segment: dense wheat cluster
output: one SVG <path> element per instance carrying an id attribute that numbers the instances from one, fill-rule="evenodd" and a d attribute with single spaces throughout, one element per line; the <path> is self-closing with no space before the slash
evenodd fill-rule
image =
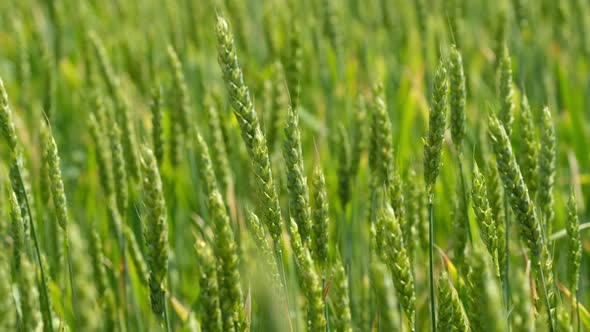
<path id="1" fill-rule="evenodd" d="M 491 331 L 590 331 L 590 241 L 589 237 L 590 155 L 590 2 L 583 0 L 304 0 L 147 0 L 143 1 L 9 0 L 0 2 L 0 331 L 195 331 L 214 332 Z"/>

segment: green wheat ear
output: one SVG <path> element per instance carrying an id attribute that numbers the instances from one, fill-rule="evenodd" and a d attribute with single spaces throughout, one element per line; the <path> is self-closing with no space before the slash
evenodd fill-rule
<path id="1" fill-rule="evenodd" d="M 315 270 L 313 261 L 308 248 L 304 246 L 300 236 L 296 222 L 291 218 L 290 228 L 291 234 L 291 244 L 297 264 L 296 270 L 300 280 L 300 286 L 306 298 L 307 316 L 307 327 L 309 331 L 324 331 L 326 328 L 326 322 L 324 312 L 323 291 L 320 279 Z"/>
<path id="2" fill-rule="evenodd" d="M 199 298 L 199 302 L 203 311 L 201 318 L 201 323 L 203 330 L 215 332 L 219 332 L 223 331 L 222 318 L 222 314 L 220 308 L 219 289 L 215 255 L 207 243 L 200 239 L 196 239 L 195 248 L 200 265 L 199 280 L 200 289 Z"/>
<path id="3" fill-rule="evenodd" d="M 466 110 L 466 90 L 465 77 L 463 67 L 462 55 L 454 44 L 451 48 L 450 75 L 450 102 L 449 100 L 451 116 L 451 135 L 453 142 L 457 148 L 460 154 L 462 145 L 465 134 Z"/>
<path id="4" fill-rule="evenodd" d="M 110 145 L 111 158 L 112 164 L 111 168 L 113 173 L 113 180 L 118 210 L 121 216 L 126 216 L 129 198 L 127 175 L 128 175 L 127 171 L 126 162 L 124 156 L 124 150 L 122 144 L 121 132 L 116 122 L 111 121 L 109 124 L 108 134 Z"/>
<path id="5" fill-rule="evenodd" d="M 164 318 L 165 297 L 163 285 L 168 269 L 168 257 L 169 253 L 168 240 L 168 226 L 166 204 L 164 198 L 161 179 L 154 154 L 150 149 L 144 146 L 142 149 L 142 157 L 143 179 L 142 183 L 144 196 L 145 214 L 143 219 L 144 227 L 144 234 L 146 246 L 147 262 L 149 270 L 149 281 L 150 299 L 152 310 L 160 320 Z"/>
<path id="6" fill-rule="evenodd" d="M 149 286 L 149 279 L 148 281 L 149 274 L 147 265 L 140 247 L 134 234 L 130 227 L 126 225 L 123 225 L 123 235 L 125 239 L 126 243 L 127 250 L 132 262 L 135 267 L 140 282 L 145 286 Z M 114 215 L 110 216 L 119 219 L 117 219 L 120 225 L 120 218 L 117 213 L 115 208 L 109 208 Z"/>
<path id="7" fill-rule="evenodd" d="M 498 273 L 492 270 L 491 263 L 493 261 L 486 257 L 483 248 L 475 244 L 467 258 L 468 265 L 468 271 L 466 277 L 465 301 L 464 301 L 466 312 L 470 325 L 472 331 L 484 331 L 497 332 L 506 331 L 506 320 L 504 317 L 501 294 L 497 277 L 493 275 Z"/>
<path id="8" fill-rule="evenodd" d="M 556 142 L 555 129 L 552 120 L 550 111 L 548 107 L 544 107 L 542 111 L 541 124 L 541 147 L 539 157 L 539 172 L 538 177 L 539 181 L 538 196 L 538 204 L 541 210 L 542 222 L 542 226 L 544 231 L 547 236 L 552 233 L 552 226 L 555 216 L 553 191 L 554 191 L 556 167 Z"/>
<path id="9" fill-rule="evenodd" d="M 352 127 L 353 127 L 351 146 L 351 152 L 350 175 L 353 182 L 359 171 L 361 157 L 364 149 L 366 149 L 366 136 L 367 109 L 365 99 L 363 95 L 359 94 Z"/>
<path id="10" fill-rule="evenodd" d="M 578 299 L 579 278 L 582 253 L 582 245 L 579 232 L 579 223 L 578 210 L 575 196 L 572 191 L 569 198 L 567 208 L 566 230 L 568 237 L 567 235 L 568 278 L 569 288 L 572 295 L 576 300 L 572 302 L 574 306 Z"/>
<path id="11" fill-rule="evenodd" d="M 300 235 L 304 245 L 308 245 L 310 241 L 311 231 L 311 214 L 309 200 L 309 191 L 305 174 L 299 126 L 299 116 L 294 109 L 288 106 L 286 126 L 284 130 L 285 134 L 283 153 L 287 169 L 287 186 L 290 198 L 289 202 L 290 212 L 293 219 L 297 222 Z"/>
<path id="12" fill-rule="evenodd" d="M 16 150 L 17 143 L 18 141 L 15 128 L 14 123 L 12 116 L 12 111 L 8 101 L 8 96 L 4 86 L 3 80 L 0 77 L 0 128 L 2 135 L 4 139 L 7 143 L 11 151 Z"/>
<path id="13" fill-rule="evenodd" d="M 416 253 L 427 246 L 427 241 L 428 231 L 426 228 L 425 234 L 421 234 L 424 232 L 423 227 L 424 226 L 428 227 L 427 223 L 428 221 L 421 211 L 425 210 L 422 207 L 423 196 L 420 190 L 423 186 L 422 184 L 415 180 L 417 175 L 414 169 L 412 167 L 408 172 L 406 177 L 404 189 L 405 203 L 406 218 L 403 220 L 402 227 L 402 231 L 404 238 L 404 243 L 409 254 L 411 263 L 413 263 Z"/>
<path id="14" fill-rule="evenodd" d="M 23 319 L 17 318 L 18 312 L 22 315 L 22 311 L 18 302 L 13 300 L 10 296 L 7 296 L 0 300 L 0 316 L 2 319 L 0 322 L 0 329 L 8 331 L 16 327 L 17 319 L 21 320 Z M 0 291 L 4 294 L 9 294 L 13 291 L 11 281 L 10 265 L 7 258 L 3 252 L 0 256 Z"/>
<path id="15" fill-rule="evenodd" d="M 432 104 L 430 110 L 428 135 L 424 142 L 424 177 L 429 194 L 433 194 L 434 186 L 442 164 L 442 153 L 445 125 L 445 121 L 447 109 L 447 96 L 448 92 L 447 71 L 441 62 L 436 72 L 434 80 L 434 86 L 432 100 Z"/>
<path id="16" fill-rule="evenodd" d="M 42 305 L 41 296 L 39 293 L 39 288 L 36 286 L 37 282 L 36 274 L 34 266 L 25 255 L 21 255 L 20 260 L 22 271 L 18 285 L 19 293 L 21 297 L 21 308 L 23 320 L 22 323 L 23 328 L 27 331 L 37 331 L 43 328 L 50 330 L 50 326 L 44 325 L 45 320 L 43 318 L 47 316 L 40 311 L 40 305 Z"/>
<path id="17" fill-rule="evenodd" d="M 266 139 L 260 127 L 258 117 L 251 99 L 249 90 L 244 81 L 242 71 L 239 65 L 233 38 L 226 20 L 222 16 L 217 16 L 216 28 L 218 47 L 218 61 L 221 68 L 226 89 L 229 95 L 231 104 L 240 127 L 243 139 L 253 166 L 258 193 L 260 215 L 268 228 L 274 241 L 275 248 L 280 248 L 282 228 L 282 217 L 278 198 L 271 169 Z"/>
<path id="18" fill-rule="evenodd" d="M 102 130 L 107 128 L 102 128 L 94 114 L 90 112 L 89 119 L 89 128 L 95 148 L 95 153 L 99 176 L 100 178 L 100 183 L 105 197 L 110 197 L 113 193 L 114 180 L 113 179 L 113 173 L 111 169 L 111 162 L 112 164 L 108 143 L 108 139 L 106 139 L 106 135 Z"/>
<path id="19" fill-rule="evenodd" d="M 441 331 L 462 331 L 466 332 L 470 331 L 469 322 L 458 294 L 456 290 L 450 282 L 447 272 L 444 272 L 438 280 L 438 315 L 437 328 Z"/>
<path id="20" fill-rule="evenodd" d="M 95 228 L 97 226 L 93 223 L 90 231 L 89 240 L 89 251 L 91 258 L 91 266 L 93 270 L 94 283 L 98 294 L 99 304 L 104 314 L 105 322 L 105 327 L 114 328 L 115 324 L 116 308 L 115 309 L 114 295 L 111 288 L 109 287 L 107 277 L 108 277 L 103 263 L 106 258 L 104 255 L 101 237 Z"/>
<path id="21" fill-rule="evenodd" d="M 373 98 L 371 114 L 371 129 L 369 162 L 371 170 L 374 174 L 375 180 L 377 185 L 388 185 L 392 179 L 394 163 L 394 153 L 393 142 L 392 125 L 387 110 L 383 94 L 383 88 L 382 84 L 376 84 L 373 90 Z"/>
<path id="22" fill-rule="evenodd" d="M 555 295 L 553 291 L 553 283 L 552 260 L 547 247 L 543 240 L 541 228 L 534 205 L 530 198 L 519 167 L 515 159 L 508 136 L 503 126 L 495 116 L 491 115 L 488 122 L 489 133 L 496 157 L 498 167 L 504 186 L 504 190 L 509 193 L 509 200 L 511 208 L 515 215 L 521 239 L 525 244 L 530 254 L 531 259 L 537 273 L 537 285 L 543 295 L 548 312 L 548 321 L 552 326 L 555 308 Z"/>
<path id="23" fill-rule="evenodd" d="M 323 1 L 322 15 L 323 23 L 323 30 L 327 37 L 329 42 L 337 56 L 340 55 L 342 39 L 342 34 L 339 26 L 338 7 L 335 5 L 339 2 L 327 1 Z"/>
<path id="24" fill-rule="evenodd" d="M 311 247 L 311 252 L 314 260 L 318 266 L 323 278 L 325 277 L 328 261 L 328 251 L 329 241 L 328 237 L 329 229 L 329 203 L 326 190 L 326 185 L 324 175 L 320 165 L 318 164 L 314 170 L 312 178 L 312 218 L 313 222 L 312 226 Z"/>
<path id="25" fill-rule="evenodd" d="M 140 179 L 140 162 L 137 149 L 137 144 L 135 134 L 134 122 L 130 112 L 129 106 L 125 96 L 124 91 L 118 78 L 113 70 L 105 49 L 101 41 L 95 33 L 90 33 L 89 38 L 91 42 L 95 57 L 98 61 L 98 67 L 101 75 L 107 87 L 109 94 L 113 101 L 116 110 L 117 118 L 116 122 L 121 127 L 121 139 L 124 152 L 125 161 L 125 165 L 127 169 L 127 173 L 135 179 Z"/>
<path id="26" fill-rule="evenodd" d="M 522 270 L 516 270 L 514 281 L 512 284 L 512 301 L 514 308 L 511 318 L 511 326 L 514 331 L 532 332 L 535 331 L 534 324 L 534 320 L 533 307 L 531 303 L 531 290 L 528 272 L 528 267 L 526 272 Z"/>
<path id="27" fill-rule="evenodd" d="M 388 272 L 386 266 L 379 260 L 372 256 L 370 263 L 370 275 L 371 285 L 374 290 L 373 294 L 380 309 L 380 314 L 379 319 L 381 328 L 385 331 L 396 331 L 400 329 L 401 319 L 399 315 L 402 313 L 398 311 L 398 303 L 396 297 L 391 295 L 395 293 L 395 289 L 391 277 Z"/>
<path id="28" fill-rule="evenodd" d="M 205 184 L 204 191 L 207 197 L 207 207 L 214 226 L 216 236 L 215 243 L 215 255 L 218 261 L 219 267 L 218 276 L 220 291 L 221 308 L 223 316 L 224 330 L 231 330 L 235 324 L 239 331 L 247 331 L 250 323 L 246 320 L 242 299 L 241 278 L 239 268 L 239 262 L 238 249 L 235 241 L 228 214 L 216 181 L 212 163 L 207 145 L 197 129 L 195 127 L 196 149 L 201 180 Z"/>
<path id="29" fill-rule="evenodd" d="M 60 166 L 60 159 L 58 153 L 57 145 L 51 133 L 50 129 L 46 126 L 44 121 L 42 121 L 42 132 L 41 139 L 42 139 L 44 159 L 48 163 L 47 168 L 48 171 L 54 207 L 56 210 L 56 218 L 60 227 L 64 232 L 66 239 L 69 220 L 67 208 L 67 202 Z"/>
<path id="30" fill-rule="evenodd" d="M 289 33 L 286 54 L 283 55 L 283 66 L 285 69 L 285 75 L 290 99 L 290 103 L 295 110 L 299 106 L 300 92 L 300 86 L 302 67 L 302 61 L 303 53 L 300 42 L 300 29 L 299 24 L 296 20 L 292 20 L 291 25 L 291 29 Z"/>
<path id="31" fill-rule="evenodd" d="M 333 314 L 334 320 L 334 331 L 352 332 L 352 320 L 351 316 L 349 292 L 348 277 L 342 263 L 341 259 L 337 259 L 332 268 L 332 274 L 333 276 L 331 289 L 332 291 L 329 296 L 333 300 L 334 308 Z"/>
<path id="32" fill-rule="evenodd" d="M 262 253 L 264 260 L 264 265 L 267 270 L 269 276 L 275 290 L 280 291 L 282 283 L 280 274 L 279 273 L 279 269 L 273 253 L 272 248 L 267 239 L 267 236 L 261 223 L 259 219 L 253 211 L 249 211 L 247 216 L 247 220 L 253 233 L 255 241 L 259 249 Z"/>
<path id="33" fill-rule="evenodd" d="M 269 120 L 266 132 L 268 140 L 268 145 L 271 152 L 275 149 L 279 134 L 285 122 L 285 116 L 284 112 L 289 104 L 288 88 L 285 83 L 285 76 L 283 67 L 279 61 L 276 61 L 273 66 L 272 79 L 269 83 L 269 97 L 272 98 L 268 103 Z"/>
<path id="34" fill-rule="evenodd" d="M 497 166 L 494 159 L 490 158 L 486 163 L 485 172 L 486 192 L 491 211 L 491 215 L 494 220 L 494 223 L 496 227 L 498 260 L 500 274 L 502 282 L 506 281 L 508 271 L 506 269 L 506 251 L 507 249 L 504 210 L 504 192 Z"/>
<path id="35" fill-rule="evenodd" d="M 388 267 L 392 274 L 397 295 L 408 321 L 408 327 L 413 331 L 416 316 L 416 298 L 414 280 L 408 254 L 404 246 L 403 237 L 401 230 L 401 226 L 390 205 L 386 204 L 379 212 L 376 223 L 377 231 L 377 242 L 381 247 L 380 253 L 384 262 Z"/>
<path id="36" fill-rule="evenodd" d="M 540 143 L 536 133 L 535 122 L 527 97 L 523 94 L 521 101 L 520 117 L 521 121 L 520 127 L 521 131 L 519 137 L 521 148 L 519 162 L 521 166 L 523 177 L 528 188 L 530 196 L 533 200 L 536 196 L 539 181 L 538 176 Z"/>
<path id="37" fill-rule="evenodd" d="M 152 126 L 151 135 L 154 154 L 158 164 L 161 166 L 164 156 L 164 140 L 163 117 L 163 107 L 164 101 L 162 87 L 158 85 L 152 88 L 151 95 L 151 99 L 150 108 L 152 119 Z"/>
<path id="38" fill-rule="evenodd" d="M 9 233 L 11 237 L 13 242 L 12 261 L 12 267 L 14 275 L 20 275 L 20 270 L 21 256 L 25 251 L 25 240 L 24 235 L 25 228 L 24 221 L 22 217 L 21 211 L 16 195 L 12 189 L 9 193 L 10 215 L 10 222 Z"/>
<path id="39" fill-rule="evenodd" d="M 394 155 L 392 125 L 387 110 L 384 97 L 383 86 L 379 83 L 374 86 L 373 93 L 374 96 L 371 115 L 371 129 L 369 162 L 373 178 L 373 185 L 380 186 L 385 185 L 389 200 L 397 218 L 403 222 L 405 219 L 405 210 L 403 196 L 401 179 L 398 172 L 394 166 Z"/>
<path id="40" fill-rule="evenodd" d="M 498 258 L 498 237 L 496 228 L 496 222 L 493 216 L 487 196 L 487 187 L 485 177 L 480 171 L 476 162 L 473 169 L 472 202 L 474 212 L 479 226 L 480 236 L 484 243 L 492 259 L 495 274 L 499 277 L 500 275 L 500 270 Z"/>
<path id="41" fill-rule="evenodd" d="M 338 194 L 342 206 L 345 207 L 350 198 L 350 187 L 352 178 L 351 171 L 351 147 L 347 130 L 341 122 L 338 127 L 337 137 L 338 147 L 338 166 L 337 170 L 338 180 Z"/>
<path id="42" fill-rule="evenodd" d="M 404 236 L 407 237 L 413 235 L 406 244 L 409 252 L 413 255 L 421 250 L 424 251 L 428 248 L 428 214 L 427 203 L 428 199 L 422 177 L 417 177 L 416 169 L 410 168 L 405 178 L 405 189 L 404 193 L 406 198 L 405 202 L 407 218 L 404 224 Z"/>
<path id="43" fill-rule="evenodd" d="M 509 194 L 510 204 L 517 220 L 521 236 L 527 247 L 530 251 L 533 258 L 538 260 L 540 256 L 541 242 L 541 232 L 532 200 L 530 198 L 519 167 L 515 159 L 509 139 L 504 127 L 494 115 L 490 115 L 488 125 L 491 142 L 493 146 L 496 157 L 497 166 L 504 186 L 504 190 Z"/>
<path id="44" fill-rule="evenodd" d="M 173 72 L 173 81 L 169 98 L 170 108 L 170 149 L 169 147 L 171 165 L 177 166 L 181 160 L 184 144 L 184 138 L 186 138 L 189 132 L 189 110 L 190 108 L 189 95 L 182 69 L 182 65 L 176 52 L 172 46 L 168 46 L 167 50 L 169 63 Z"/>
<path id="45" fill-rule="evenodd" d="M 206 102 L 205 107 L 207 111 L 209 127 L 210 127 L 210 135 L 212 152 L 212 156 L 214 163 L 216 175 L 219 181 L 221 193 L 225 195 L 232 182 L 232 172 L 228 158 L 227 143 L 224 139 L 223 129 L 223 125 L 220 118 L 219 110 L 215 104 L 212 97 Z"/>
<path id="46" fill-rule="evenodd" d="M 512 137 L 512 127 L 514 120 L 514 110 L 515 108 L 512 73 L 512 66 L 508 47 L 504 45 L 499 69 L 500 83 L 499 95 L 500 101 L 500 108 L 498 116 L 507 133 L 508 137 Z"/>

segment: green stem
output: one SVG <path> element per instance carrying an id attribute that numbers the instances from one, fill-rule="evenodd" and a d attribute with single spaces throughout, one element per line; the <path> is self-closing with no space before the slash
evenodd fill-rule
<path id="1" fill-rule="evenodd" d="M 162 292 L 162 296 L 164 305 L 164 321 L 166 332 L 170 332 L 170 322 L 168 313 L 168 309 L 166 296 L 165 292 Z"/>
<path id="2" fill-rule="evenodd" d="M 581 330 L 580 313 L 579 298 L 580 290 L 579 283 L 579 279 L 578 281 L 578 285 L 576 293 L 576 308 L 577 314 L 576 312 L 577 320 L 577 331 L 580 332 Z"/>
<path id="3" fill-rule="evenodd" d="M 401 306 L 401 304 L 398 300 L 397 302 L 397 306 L 398 316 L 400 317 L 399 324 L 399 330 L 402 331 L 403 331 L 404 327 L 403 316 L 403 312 Z"/>
<path id="4" fill-rule="evenodd" d="M 32 233 L 35 250 L 39 267 L 41 276 L 41 283 L 43 291 L 47 296 L 43 296 L 41 297 L 44 302 L 45 307 L 48 308 L 48 317 L 50 322 L 54 321 L 51 316 L 51 312 L 48 298 L 49 294 L 48 290 L 45 283 L 45 275 L 40 251 L 34 222 L 33 220 L 27 193 L 26 194 L 25 188 L 20 169 L 17 165 L 16 169 L 18 176 L 19 185 L 22 189 L 24 193 L 25 203 L 30 224 L 31 232 Z M 53 332 L 53 324 L 51 323 L 49 326 L 49 331 Z"/>
<path id="5" fill-rule="evenodd" d="M 66 229 L 64 233 L 65 239 L 64 238 L 65 248 L 68 262 L 68 272 L 70 287 L 71 295 L 70 299 L 71 301 L 72 311 L 74 326 L 76 325 L 76 307 L 74 301 L 75 297 L 76 298 L 74 290 L 74 282 L 71 256 L 70 252 L 69 237 L 67 229 Z"/>
<path id="6" fill-rule="evenodd" d="M 431 324 L 432 332 L 436 332 L 436 314 L 435 309 L 434 286 L 434 265 L 433 261 L 434 243 L 433 212 L 434 214 L 433 201 L 433 195 L 431 192 L 428 197 L 429 217 L 429 276 L 430 298 L 430 308 Z"/>
<path id="7" fill-rule="evenodd" d="M 510 287 L 509 280 L 510 258 L 509 248 L 510 230 L 510 220 L 509 216 L 510 210 L 508 199 L 508 195 L 504 194 L 505 225 L 505 271 L 503 283 L 504 293 L 504 298 L 505 306 L 507 311 L 509 310 L 510 302 Z M 510 326 L 510 317 L 508 314 L 507 318 L 508 322 L 508 326 Z"/>
<path id="8" fill-rule="evenodd" d="M 135 291 L 135 288 L 132 281 L 130 276 L 128 263 L 126 258 L 127 256 L 127 251 L 126 238 L 124 234 L 122 234 L 122 242 L 124 250 L 123 251 L 124 268 L 126 283 L 128 285 L 127 289 L 129 290 L 131 299 L 135 313 L 136 313 L 135 318 L 136 329 L 143 330 L 142 324 L 139 315 L 139 308 L 137 300 L 137 295 Z M 139 215 L 136 203 L 134 201 L 133 205 L 138 217 Z M 127 297 L 127 293 L 125 296 Z"/>
<path id="9" fill-rule="evenodd" d="M 275 253 L 275 257 L 277 264 L 282 283 L 285 298 L 285 302 L 290 331 L 293 331 L 290 308 L 289 303 L 289 292 L 288 292 L 286 276 L 283 263 L 283 253 L 281 249 L 281 241 L 277 241 L 280 243 L 275 243 L 274 249 Z"/>
<path id="10" fill-rule="evenodd" d="M 329 311 L 327 301 L 327 296 L 323 298 L 324 306 L 324 312 L 326 323 L 326 332 L 330 332 L 329 319 Z M 322 278 L 322 289 L 325 293 L 326 282 L 325 278 Z"/>
<path id="11" fill-rule="evenodd" d="M 458 161 L 462 191 L 463 206 L 465 210 L 465 215 L 466 219 L 465 221 L 467 226 L 467 230 L 471 246 L 473 246 L 473 239 L 471 230 L 471 226 L 469 216 L 468 195 L 463 166 L 462 155 L 459 151 L 458 157 Z"/>
<path id="12" fill-rule="evenodd" d="M 122 289 L 124 317 L 126 318 L 128 316 L 127 293 L 128 268 L 126 258 L 126 247 L 125 238 L 123 233 L 122 224 L 118 223 L 116 218 L 112 218 L 116 229 L 120 250 L 121 260 L 123 264 L 123 271 L 124 279 L 121 285 Z M 127 319 L 125 319 L 125 327 L 129 328 Z M 111 207 L 116 210 L 118 214 L 118 211 L 115 207 Z M 119 221 L 123 221 L 120 218 Z M 120 297 L 118 301 L 121 301 Z M 123 216 L 120 217 L 123 218 Z"/>
<path id="13" fill-rule="evenodd" d="M 543 269 L 541 265 L 543 263 L 539 262 L 537 267 L 539 270 L 544 293 L 545 304 L 547 312 L 550 331 L 550 332 L 554 332 L 553 319 L 552 319 L 550 303 L 549 302 L 548 292 L 544 274 Z"/>
<path id="14" fill-rule="evenodd" d="M 556 241 L 562 238 L 566 237 L 567 233 L 566 229 L 562 229 L 552 234 L 548 237 L 548 241 Z M 590 222 L 586 222 L 579 225 L 578 228 L 579 231 L 585 230 L 590 228 Z"/>

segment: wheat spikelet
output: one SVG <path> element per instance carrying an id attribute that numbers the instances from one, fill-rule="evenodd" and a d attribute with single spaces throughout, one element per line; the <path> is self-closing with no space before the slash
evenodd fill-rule
<path id="1" fill-rule="evenodd" d="M 446 272 L 444 272 L 439 279 L 438 284 L 438 314 L 437 329 L 444 331 L 463 331 L 465 332 L 470 331 L 469 322 L 457 292 L 451 283 Z"/>
<path id="2" fill-rule="evenodd" d="M 311 214 L 309 200 L 309 191 L 305 175 L 301 144 L 298 115 L 290 106 L 287 113 L 287 120 L 285 128 L 285 134 L 283 154 L 287 169 L 287 186 L 290 198 L 289 202 L 290 212 L 293 219 L 297 222 L 302 241 L 305 246 L 309 245 L 311 232 Z"/>
<path id="3" fill-rule="evenodd" d="M 514 91 L 512 77 L 512 66 L 508 47 L 504 45 L 502 56 L 500 60 L 499 76 L 500 80 L 499 96 L 500 100 L 500 108 L 498 116 L 507 133 L 508 137 L 512 137 L 512 127 L 514 120 L 514 111 L 515 107 L 514 96 Z"/>
<path id="4" fill-rule="evenodd" d="M 511 316 L 511 325 L 513 330 L 516 331 L 530 332 L 534 331 L 534 318 L 533 307 L 531 303 L 531 285 L 529 281 L 528 274 L 521 270 L 516 270 L 512 291 L 512 299 L 514 307 L 514 310 Z"/>
<path id="5" fill-rule="evenodd" d="M 165 301 L 163 285 L 168 269 L 168 257 L 169 253 L 168 242 L 168 229 L 167 212 L 163 192 L 161 180 L 156 161 L 153 152 L 148 148 L 143 146 L 142 154 L 143 181 L 142 181 L 144 196 L 145 214 L 143 219 L 147 261 L 149 272 L 149 281 L 150 299 L 152 310 L 157 317 L 163 320 Z"/>
<path id="6" fill-rule="evenodd" d="M 480 171 L 476 162 L 473 169 L 472 202 L 473 209 L 479 226 L 480 236 L 484 243 L 488 252 L 492 259 L 495 274 L 499 277 L 500 275 L 500 269 L 498 261 L 498 237 L 496 229 L 496 222 L 492 215 L 492 213 L 487 196 L 487 187 L 485 177 Z"/>
<path id="7" fill-rule="evenodd" d="M 117 122 L 121 129 L 122 144 L 124 151 L 125 163 L 127 171 L 134 179 L 139 179 L 140 175 L 140 163 L 137 148 L 134 125 L 130 112 L 129 107 L 119 80 L 112 68 L 105 49 L 101 41 L 96 34 L 91 33 L 89 37 L 97 60 L 100 72 L 115 106 L 117 117 Z"/>
<path id="8" fill-rule="evenodd" d="M 541 148 L 539 156 L 539 173 L 538 177 L 539 181 L 538 200 L 538 204 L 541 209 L 544 233 L 547 235 L 551 234 L 554 217 L 554 201 L 553 192 L 555 183 L 556 153 L 556 143 L 555 130 L 553 125 L 549 108 L 545 107 L 542 112 L 541 131 Z"/>
<path id="9" fill-rule="evenodd" d="M 450 79 L 450 98 L 449 102 L 451 117 L 450 121 L 451 127 L 451 137 L 460 154 L 462 150 L 462 144 L 465 134 L 466 110 L 466 94 L 465 77 L 463 69 L 463 63 L 461 54 L 455 45 L 451 46 L 450 61 L 450 71 L 449 75 Z"/>
<path id="10" fill-rule="evenodd" d="M 303 244 L 299 234 L 296 222 L 291 220 L 290 226 L 291 234 L 291 244 L 297 263 L 297 273 L 299 277 L 299 282 L 306 299 L 307 317 L 307 327 L 308 331 L 323 331 L 326 327 L 326 322 L 324 314 L 324 309 L 323 294 L 320 280 L 315 270 L 311 256 L 307 248 Z"/>
<path id="11" fill-rule="evenodd" d="M 216 236 L 215 243 L 215 255 L 220 266 L 220 270 L 218 275 L 220 290 L 221 310 L 224 316 L 223 320 L 224 326 L 224 330 L 230 330 L 235 325 L 238 331 L 247 331 L 249 323 L 246 319 L 242 301 L 242 293 L 239 269 L 239 264 L 236 245 L 228 214 L 217 185 L 213 168 L 207 145 L 197 129 L 195 129 L 197 157 L 200 167 L 200 174 L 201 180 L 205 185 L 205 194 L 207 197 L 207 205 L 214 227 Z"/>
<path id="12" fill-rule="evenodd" d="M 387 265 L 392 274 L 397 295 L 408 321 L 409 328 L 413 331 L 416 311 L 416 300 L 413 277 L 409 258 L 406 250 L 404 246 L 403 238 L 399 221 L 394 214 L 393 209 L 387 204 L 379 212 L 377 220 L 377 227 L 380 231 L 377 234 L 377 240 L 381 245 L 381 254 L 383 260 Z"/>
<path id="13" fill-rule="evenodd" d="M 378 307 L 379 322 L 382 329 L 386 331 L 394 331 L 399 329 L 401 319 L 399 316 L 397 306 L 396 296 L 393 296 L 395 290 L 392 279 L 387 272 L 387 267 L 374 257 L 371 261 L 370 269 L 371 283 L 374 289 L 374 293 Z"/>
<path id="14" fill-rule="evenodd" d="M 329 296 L 332 300 L 334 308 L 332 317 L 334 318 L 334 324 L 331 324 L 335 331 L 352 332 L 352 328 L 348 282 L 348 277 L 340 259 L 337 259 L 332 268 L 332 276 L 333 274 L 331 290 L 332 290 Z"/>
<path id="15" fill-rule="evenodd" d="M 341 123 L 338 127 L 337 137 L 338 147 L 338 166 L 337 170 L 338 178 L 338 194 L 342 206 L 345 207 L 350 198 L 350 187 L 352 178 L 351 173 L 351 148 L 346 128 Z"/>
<path id="16" fill-rule="evenodd" d="M 108 197 L 113 194 L 113 187 L 114 185 L 113 174 L 110 167 L 112 162 L 110 158 L 110 154 L 107 140 L 105 139 L 106 135 L 103 131 L 98 122 L 98 121 L 92 112 L 89 116 L 89 128 L 95 148 L 95 154 L 98 168 L 98 172 L 102 189 L 105 196 Z"/>
<path id="17" fill-rule="evenodd" d="M 12 267 L 14 275 L 19 275 L 20 271 L 21 256 L 24 252 L 25 248 L 24 229 L 24 221 L 22 217 L 20 207 L 16 195 L 12 189 L 9 193 L 10 215 L 10 224 L 9 233 L 11 237 L 13 242 L 12 261 Z"/>
<path id="18" fill-rule="evenodd" d="M 530 197 L 535 198 L 539 181 L 538 177 L 540 144 L 536 134 L 534 121 L 530 106 L 526 95 L 523 95 L 521 102 L 521 132 L 519 136 L 520 138 L 521 151 L 519 161 L 523 173 L 523 177 L 528 188 Z"/>
<path id="19" fill-rule="evenodd" d="M 278 197 L 274 183 L 265 136 L 261 130 L 258 118 L 247 87 L 244 82 L 242 72 L 239 65 L 232 35 L 227 22 L 224 18 L 218 15 L 216 26 L 218 45 L 218 61 L 222 71 L 226 88 L 230 97 L 230 101 L 241 129 L 243 139 L 246 145 L 253 167 L 257 185 L 259 202 L 258 206 L 265 225 L 268 227 L 277 249 L 279 245 L 282 231 L 282 219 Z"/>
<path id="20" fill-rule="evenodd" d="M 8 294 L 12 292 L 11 278 L 9 264 L 4 254 L 0 254 L 0 293 L 7 295 L 2 299 L 0 299 L 0 321 L 0 329 L 8 331 L 16 328 L 22 330 L 22 327 L 17 325 L 17 312 L 20 312 L 22 316 L 22 311 L 18 303 L 11 298 Z M 21 301 L 27 301 L 30 299 L 24 299 Z"/>
<path id="21" fill-rule="evenodd" d="M 329 229 L 329 203 L 326 191 L 325 179 L 320 165 L 317 165 L 314 170 L 312 181 L 312 203 L 312 217 L 313 221 L 312 226 L 311 247 L 311 251 L 314 262 L 319 266 L 321 273 L 325 275 L 328 262 L 328 251 L 329 241 L 328 237 Z"/>
<path id="22" fill-rule="evenodd" d="M 162 88 L 158 85 L 153 87 L 151 93 L 151 99 L 150 108 L 152 119 L 152 125 L 151 136 L 154 155 L 157 161 L 158 165 L 162 164 L 164 156 L 164 151 L 163 114 L 163 103 L 164 105 Z"/>
<path id="23" fill-rule="evenodd" d="M 432 104 L 430 110 L 428 135 L 424 142 L 424 177 L 429 194 L 432 194 L 436 180 L 440 171 L 442 160 L 442 145 L 444 136 L 446 112 L 447 112 L 447 95 L 448 89 L 447 76 L 447 72 L 443 64 L 440 63 L 435 75 L 432 99 Z"/>
<path id="24" fill-rule="evenodd" d="M 580 269 L 582 254 L 582 245 L 579 232 L 579 221 L 577 204 L 573 192 L 569 196 L 566 223 L 566 229 L 568 237 L 567 239 L 568 275 L 569 288 L 572 294 L 577 300 L 579 283 Z"/>
<path id="25" fill-rule="evenodd" d="M 220 307 L 218 279 L 216 267 L 216 262 L 214 254 L 210 247 L 202 239 L 197 239 L 195 246 L 199 263 L 201 268 L 199 274 L 199 283 L 200 287 L 199 302 L 203 311 L 201 322 L 202 328 L 207 331 L 218 332 L 223 331 L 222 318 L 222 314 Z"/>
<path id="26" fill-rule="evenodd" d="M 473 249 L 468 257 L 468 271 L 466 276 L 465 303 L 466 314 L 469 319 L 470 327 L 472 331 L 481 331 L 500 332 L 506 330 L 506 322 L 501 301 L 500 291 L 497 278 L 494 277 L 489 262 L 494 262 L 486 257 L 480 246 L 474 245 Z"/>

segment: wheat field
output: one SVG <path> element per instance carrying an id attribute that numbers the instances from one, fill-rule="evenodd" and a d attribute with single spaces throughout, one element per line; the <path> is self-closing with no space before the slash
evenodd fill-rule
<path id="1" fill-rule="evenodd" d="M 52 0 L 0 1 L 0 331 L 296 331 L 331 332 L 368 331 L 590 331 L 590 240 L 589 235 L 590 147 L 590 2 L 583 0 L 300 0 L 114 0 L 98 1 Z"/>

